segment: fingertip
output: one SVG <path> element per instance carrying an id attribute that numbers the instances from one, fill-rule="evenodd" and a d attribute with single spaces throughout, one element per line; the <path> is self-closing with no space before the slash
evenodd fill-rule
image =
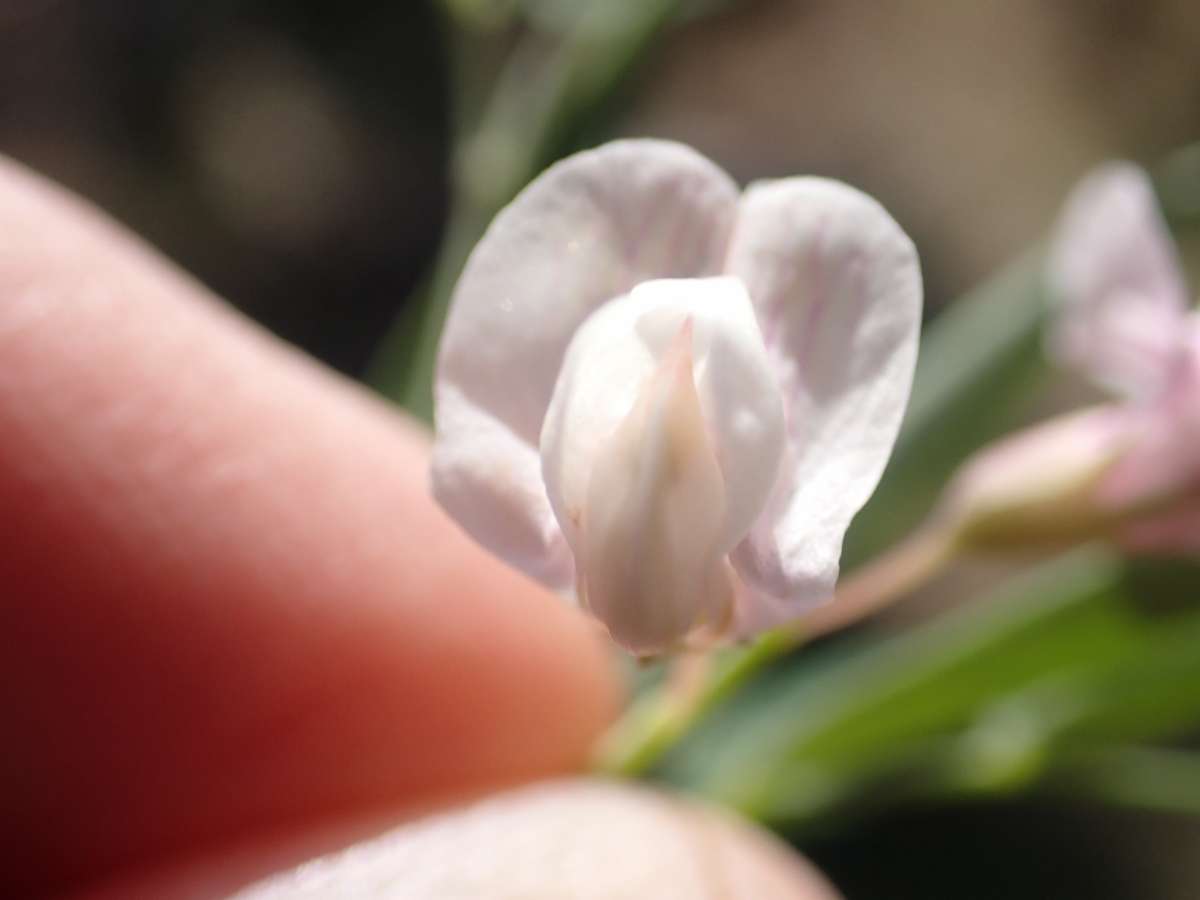
<path id="1" fill-rule="evenodd" d="M 496 897 L 586 897 L 605 900 L 719 897 L 731 900 L 840 900 L 837 891 L 812 865 L 772 835 L 738 817 L 646 786 L 612 781 L 576 779 L 543 782 L 489 796 L 462 799 L 441 809 L 408 812 L 393 820 L 346 822 L 337 827 L 237 848 L 112 884 L 75 900 L 160 900 L 185 894 L 198 900 L 219 900 L 234 895 L 245 900 L 326 900 L 334 897 L 379 900 L 389 897 L 453 897 L 457 900 L 489 900 Z"/>
<path id="2" fill-rule="evenodd" d="M 39 890 L 224 834 L 337 810 L 531 778 L 577 767 L 614 710 L 616 693 L 606 651 L 584 618 L 471 544 L 431 501 L 426 482 L 427 437 L 379 401 L 256 328 L 89 206 L 11 163 L 0 163 L 0 556 L 0 720 L 18 723 L 0 737 L 0 843 L 1 881 L 14 890 Z"/>

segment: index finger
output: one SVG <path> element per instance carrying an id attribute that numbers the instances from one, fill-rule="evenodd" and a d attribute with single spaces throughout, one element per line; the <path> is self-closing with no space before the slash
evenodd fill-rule
<path id="1" fill-rule="evenodd" d="M 0 164 L 0 722 L 0 878 L 9 893 L 46 888 L 211 838 L 340 810 L 525 779 L 577 766 L 612 712 L 615 693 L 601 643 L 581 615 L 476 549 L 431 502 L 426 486 L 424 434 L 377 401 L 251 325 L 106 219 L 12 163 Z"/>

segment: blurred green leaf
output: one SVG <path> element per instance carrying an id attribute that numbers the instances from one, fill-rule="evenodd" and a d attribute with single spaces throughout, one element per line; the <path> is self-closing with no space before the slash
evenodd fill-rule
<path id="1" fill-rule="evenodd" d="M 1145 581 L 1130 577 L 1133 570 L 1105 550 L 1090 548 L 1062 557 L 1012 582 L 994 596 L 898 636 L 837 647 L 792 662 L 721 708 L 666 760 L 661 773 L 669 780 L 717 798 L 759 818 L 775 822 L 812 822 L 861 807 L 907 799 L 987 794 L 1018 789 L 1036 782 L 1060 752 L 1075 752 L 1090 741 L 1143 741 L 1185 733 L 1200 723 L 1200 607 L 1153 614 L 1130 593 Z M 1200 594 L 1200 565 L 1174 571 Z"/>
<path id="2" fill-rule="evenodd" d="M 517 0 L 442 0 L 442 4 L 458 24 L 463 27 L 487 32 L 500 30 L 510 24 L 516 11 Z"/>
<path id="3" fill-rule="evenodd" d="M 1048 645 L 1055 645 L 1065 622 L 1079 618 L 1085 627 L 1075 629 L 1085 652 L 1109 652 L 1114 632 L 1103 614 L 1097 616 L 1091 603 L 1111 586 L 1117 563 L 1108 555 L 1091 549 L 1043 569 L 985 603 L 977 604 L 891 639 L 833 648 L 832 655 L 807 654 L 756 686 L 755 692 L 722 709 L 667 761 L 667 774 L 749 812 L 774 818 L 783 811 L 776 787 L 781 777 L 794 780 L 797 766 L 826 782 L 845 782 L 858 768 L 876 766 L 936 730 L 966 723 L 985 696 L 992 699 L 1026 680 L 1031 669 L 1041 672 Z M 795 796 L 782 805 L 812 807 L 812 801 Z M 1029 642 L 1040 630 L 1045 637 L 1036 643 Z"/>
<path id="4" fill-rule="evenodd" d="M 1056 761 L 1044 780 L 1044 789 L 1059 795 L 1145 810 L 1200 816 L 1200 754 L 1194 751 L 1133 745 L 1093 744 L 1064 755 Z"/>
<path id="5" fill-rule="evenodd" d="M 520 9 L 525 20 L 541 31 L 552 34 L 565 34 L 576 28 L 586 15 L 596 17 L 595 21 L 602 25 L 611 22 L 621 28 L 620 19 L 630 14 L 629 0 L 507 0 Z M 740 6 L 747 5 L 754 0 L 676 0 L 670 16 L 672 22 L 690 21 L 731 11 Z M 482 0 L 447 0 L 447 2 L 467 2 L 478 3 Z M 489 0 L 494 3 L 500 0 Z"/>
<path id="6" fill-rule="evenodd" d="M 1171 628 L 1155 629 L 1147 634 L 1135 652 L 1129 656 L 1106 661 L 1080 679 L 1081 692 L 1087 699 L 1079 704 L 1079 714 L 1060 731 L 1063 740 L 1102 740 L 1154 739 L 1168 737 L 1188 731 L 1200 723 L 1200 615 L 1191 613 L 1171 622 Z"/>

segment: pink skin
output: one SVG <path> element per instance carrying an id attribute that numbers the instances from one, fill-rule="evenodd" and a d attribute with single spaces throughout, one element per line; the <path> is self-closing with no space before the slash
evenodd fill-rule
<path id="1" fill-rule="evenodd" d="M 237 856 L 252 876 L 328 846 L 313 830 L 360 835 L 373 824 L 491 788 L 578 769 L 615 712 L 617 691 L 606 648 L 589 620 L 472 544 L 431 500 L 427 487 L 429 436 L 385 404 L 253 326 L 104 216 L 22 168 L 0 158 L 0 773 L 0 897 L 40 896 L 204 851 L 211 856 L 188 877 L 216 876 Z M 175 885 L 160 896 L 198 896 Z"/>
<path id="2" fill-rule="evenodd" d="M 616 711 L 618 689 L 608 647 L 591 621 L 470 542 L 428 496 L 429 435 L 379 400 L 262 332 L 98 212 L 17 165 L 0 161 L 0 898 L 70 896 L 78 900 L 220 900 L 246 884 L 496 789 L 579 770 Z M 565 781 L 551 811 L 522 813 L 526 830 L 494 828 L 484 838 L 449 819 L 433 862 L 454 873 L 457 857 L 497 859 L 495 892 L 562 896 L 552 866 L 527 863 L 570 856 L 612 875 L 603 840 L 580 845 L 584 824 L 627 836 L 676 834 L 701 871 L 725 879 L 704 895 L 790 900 L 834 900 L 834 892 L 809 866 L 746 827 L 617 784 Z M 396 837 L 362 849 L 376 867 L 413 853 Z M 677 872 L 656 870 L 651 853 L 629 877 L 672 886 Z M 346 866 L 337 896 L 375 897 Z M 611 879 L 613 897 L 654 895 Z"/>

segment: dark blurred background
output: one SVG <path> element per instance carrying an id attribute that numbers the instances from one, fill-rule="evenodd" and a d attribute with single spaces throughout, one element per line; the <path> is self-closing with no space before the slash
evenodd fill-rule
<path id="1" fill-rule="evenodd" d="M 341 370 L 356 374 L 437 247 L 445 203 L 446 91 L 443 43 L 434 7 L 422 2 L 224 0 L 0 0 L 0 150 L 72 188 L 97 203 L 257 320 Z"/>
<path id="2" fill-rule="evenodd" d="M 0 0 L 0 150 L 90 198 L 254 318 L 338 369 L 357 376 L 436 253 L 447 208 L 451 147 L 450 18 L 431 0 Z M 605 113 L 600 136 L 648 134 L 689 141 L 743 180 L 806 172 L 842 177 L 880 198 L 918 242 L 934 311 L 1044 234 L 1070 186 L 1095 162 L 1117 155 L 1151 163 L 1200 136 L 1200 4 L 1192 0 L 903 0 L 761 0 L 733 4 L 680 24 L 654 41 Z M 903 813 L 808 841 L 804 846 L 853 900 L 876 898 L 1182 898 L 1200 895 L 1200 829 L 1189 820 L 1048 805 L 1001 804 Z"/>
<path id="3" fill-rule="evenodd" d="M 249 314 L 342 371 L 357 374 L 436 250 L 446 204 L 449 145 L 448 15 L 432 0 L 0 0 L 0 150 L 55 178 L 99 204 Z M 673 27 L 648 49 L 607 112 L 601 135 L 650 134 L 689 141 L 743 179 L 808 172 L 842 177 L 879 197 L 915 237 L 922 253 L 933 308 L 939 307 L 1044 233 L 1073 180 L 1099 159 L 1121 155 L 1152 163 L 1172 148 L 1200 136 L 1200 4 L 1192 0 L 988 0 L 958 5 L 931 0 L 747 0 Z"/>

